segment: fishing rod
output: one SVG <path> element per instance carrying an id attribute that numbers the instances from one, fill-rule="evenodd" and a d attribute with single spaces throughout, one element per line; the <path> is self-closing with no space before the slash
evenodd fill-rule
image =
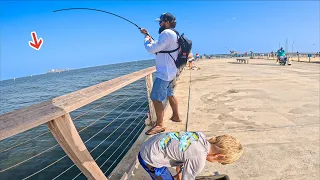
<path id="1" fill-rule="evenodd" d="M 193 69 L 188 70 L 190 71 L 189 86 L 188 102 L 187 110 L 186 125 L 185 129 L 187 130 L 185 130 L 187 133 L 188 129 L 189 118 L 190 104 L 190 98 L 191 94 L 190 96 L 191 86 L 191 70 Z"/>
<path id="2" fill-rule="evenodd" d="M 231 54 L 233 50 L 231 50 L 227 47 L 225 47 Z"/>
<path id="3" fill-rule="evenodd" d="M 123 17 L 113 13 L 102 10 L 91 8 L 66 8 L 64 9 L 55 10 L 52 12 L 58 12 L 70 10 L 87 10 L 96 11 L 109 14 L 120 18 L 132 24 L 138 28 L 139 30 L 143 29 L 141 27 L 129 20 Z M 146 35 L 150 36 L 151 37 L 147 32 Z"/>

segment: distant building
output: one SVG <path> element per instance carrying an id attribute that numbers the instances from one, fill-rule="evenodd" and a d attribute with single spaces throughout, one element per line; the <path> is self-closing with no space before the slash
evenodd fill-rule
<path id="1" fill-rule="evenodd" d="M 52 69 L 52 70 L 45 72 L 48 73 L 59 73 L 64 71 L 68 71 L 71 69 Z"/>

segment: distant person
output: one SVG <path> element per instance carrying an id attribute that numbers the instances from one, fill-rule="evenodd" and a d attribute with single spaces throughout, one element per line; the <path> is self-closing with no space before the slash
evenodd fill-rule
<path id="1" fill-rule="evenodd" d="M 278 63 L 280 61 L 280 57 L 285 57 L 285 50 L 284 52 L 283 47 L 281 47 L 277 52 L 277 59 L 276 63 Z"/>
<path id="2" fill-rule="evenodd" d="M 193 68 L 193 61 L 195 60 L 191 51 L 188 56 L 188 68 L 191 69 Z"/>
<path id="3" fill-rule="evenodd" d="M 199 60 L 200 58 L 199 54 L 197 52 L 196 56 L 196 60 Z"/>
<path id="4" fill-rule="evenodd" d="M 145 135 L 151 135 L 166 131 L 163 123 L 164 113 L 164 106 L 162 102 L 167 98 L 168 98 L 173 114 L 170 119 L 175 122 L 181 122 L 178 112 L 178 100 L 174 97 L 173 86 L 173 81 L 177 74 L 177 68 L 173 59 L 177 59 L 179 51 L 179 45 L 177 41 L 178 37 L 174 29 L 176 26 L 176 18 L 172 14 L 168 13 L 163 13 L 157 20 L 160 26 L 158 31 L 159 35 L 158 41 L 154 41 L 151 37 L 147 35 L 148 33 L 147 29 L 142 28 L 141 31 L 142 34 L 146 35 L 145 40 L 145 47 L 148 52 L 153 54 L 157 53 L 156 55 L 156 78 L 154 82 L 150 97 L 153 102 L 155 108 L 157 120 L 156 121 L 156 125 L 147 131 Z M 171 51 L 173 50 L 177 50 L 171 53 L 159 53 L 157 52 L 164 51 Z"/>
<path id="5" fill-rule="evenodd" d="M 252 51 L 250 51 L 250 57 L 252 60 L 254 56 L 254 52 Z"/>
<path id="6" fill-rule="evenodd" d="M 160 179 L 165 180 L 172 180 L 175 178 L 178 180 L 194 180 L 197 175 L 202 171 L 205 165 L 206 161 L 219 163 L 223 165 L 230 164 L 238 160 L 243 155 L 243 148 L 239 141 L 230 135 L 224 135 L 215 137 L 208 139 L 206 137 L 202 132 L 169 132 L 167 133 L 160 133 L 150 138 L 142 144 L 138 154 L 138 159 L 141 165 L 147 172 L 151 176 L 152 180 Z M 173 176 L 171 174 L 167 167 L 176 167 L 177 175 Z"/>

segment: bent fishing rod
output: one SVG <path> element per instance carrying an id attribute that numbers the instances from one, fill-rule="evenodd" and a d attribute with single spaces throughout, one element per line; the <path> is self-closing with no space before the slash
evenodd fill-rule
<path id="1" fill-rule="evenodd" d="M 52 12 L 58 12 L 70 10 L 87 10 L 96 11 L 109 14 L 120 18 L 132 24 L 138 28 L 139 30 L 143 29 L 141 27 L 129 20 L 116 14 L 102 10 L 91 8 L 68 8 L 64 9 L 55 10 Z M 146 35 L 150 36 L 152 38 L 147 32 Z"/>

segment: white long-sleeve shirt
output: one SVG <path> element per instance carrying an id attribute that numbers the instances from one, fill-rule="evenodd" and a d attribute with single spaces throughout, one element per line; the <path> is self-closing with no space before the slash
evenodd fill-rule
<path id="1" fill-rule="evenodd" d="M 177 69 L 173 59 L 172 60 L 172 56 L 176 61 L 179 51 L 171 52 L 171 56 L 167 53 L 158 53 L 156 52 L 163 51 L 169 51 L 177 49 L 179 46 L 177 40 L 178 40 L 177 35 L 174 31 L 170 29 L 166 29 L 160 33 L 158 41 L 151 41 L 150 43 L 149 39 L 145 38 L 145 47 L 148 52 L 152 54 L 157 53 L 156 58 L 156 77 L 165 81 L 171 81 L 175 78 L 177 73 Z"/>

